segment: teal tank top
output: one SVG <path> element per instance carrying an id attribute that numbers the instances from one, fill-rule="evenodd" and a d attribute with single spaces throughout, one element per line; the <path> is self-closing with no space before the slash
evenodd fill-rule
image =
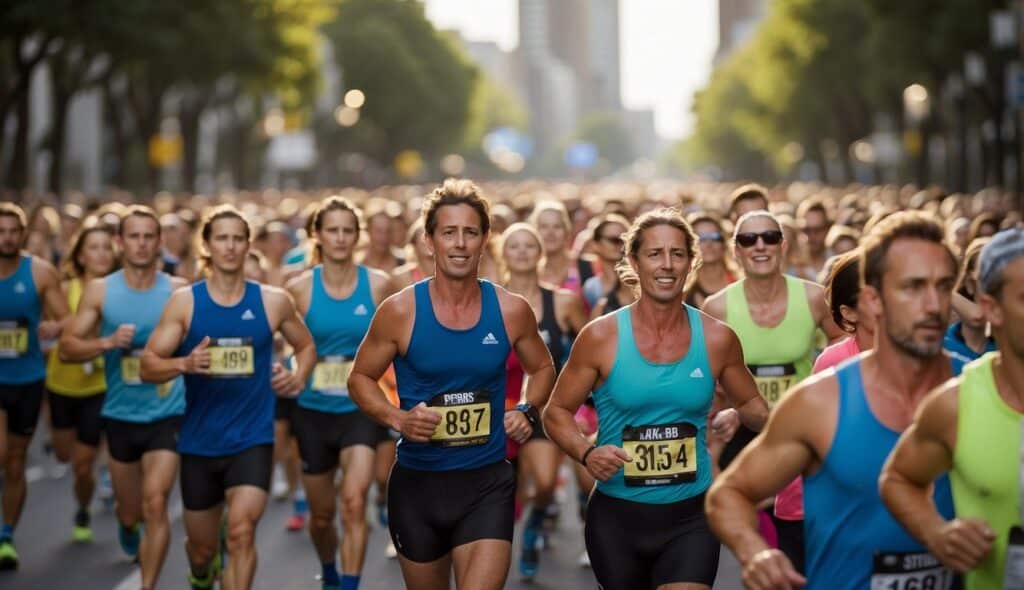
<path id="1" fill-rule="evenodd" d="M 615 311 L 618 330 L 616 357 L 608 379 L 592 393 L 600 426 L 597 444 L 623 447 L 634 458 L 606 482 L 598 482 L 597 489 L 608 496 L 648 504 L 665 504 L 681 501 L 704 493 L 711 484 L 711 465 L 706 443 L 706 424 L 714 393 L 714 380 L 707 354 L 700 311 L 684 305 L 692 334 L 689 349 L 681 360 L 673 363 L 652 363 L 641 355 L 633 336 L 631 305 Z"/>
<path id="2" fill-rule="evenodd" d="M 304 408 L 327 413 L 340 414 L 356 411 L 357 407 L 349 396 L 347 381 L 356 352 L 368 329 L 375 310 L 369 274 L 365 266 L 357 265 L 357 284 L 352 294 L 344 299 L 335 299 L 328 294 L 323 284 L 321 266 L 313 267 L 312 286 L 309 308 L 304 319 L 313 337 L 318 357 L 317 364 L 304 390 L 298 398 L 298 404 Z"/>

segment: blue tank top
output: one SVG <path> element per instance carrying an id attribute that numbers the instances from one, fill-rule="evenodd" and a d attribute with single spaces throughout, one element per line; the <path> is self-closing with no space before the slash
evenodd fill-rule
<path id="1" fill-rule="evenodd" d="M 375 308 L 368 270 L 363 266 L 358 264 L 356 286 L 352 294 L 345 299 L 335 299 L 328 294 L 322 282 L 322 266 L 314 266 L 312 274 L 312 288 L 309 307 L 304 319 L 313 337 L 318 357 L 317 365 L 298 401 L 299 406 L 316 411 L 337 414 L 350 413 L 358 409 L 349 396 L 347 381 L 356 352 L 369 327 Z"/>
<path id="2" fill-rule="evenodd" d="M 407 411 L 422 401 L 442 414 L 442 420 L 429 443 L 417 443 L 400 439 L 396 457 L 400 465 L 412 469 L 434 471 L 467 470 L 505 460 L 504 404 L 505 400 L 506 360 L 511 349 L 494 285 L 485 280 L 479 280 L 482 300 L 480 318 L 474 327 L 463 330 L 450 329 L 440 324 L 434 313 L 427 280 L 414 284 L 416 306 L 414 326 L 406 354 L 397 356 L 394 361 L 400 407 Z"/>
<path id="3" fill-rule="evenodd" d="M 11 276 L 0 280 L 0 384 L 9 385 L 23 385 L 43 380 L 46 374 L 45 361 L 40 348 L 37 331 L 41 316 L 41 303 L 32 274 L 32 256 L 22 256 L 19 266 Z"/>
<path id="4" fill-rule="evenodd" d="M 707 354 L 700 311 L 684 305 L 691 331 L 690 348 L 681 360 L 671 363 L 654 363 L 643 357 L 635 344 L 630 305 L 615 311 L 618 333 L 615 358 L 609 377 L 592 393 L 600 425 L 597 444 L 620 446 L 634 458 L 605 482 L 598 482 L 597 487 L 602 493 L 617 498 L 650 504 L 667 504 L 693 497 L 706 491 L 712 480 L 710 459 L 706 444 L 706 424 L 714 393 L 714 380 Z"/>
<path id="5" fill-rule="evenodd" d="M 130 348 L 109 350 L 104 353 L 104 367 L 107 390 L 102 411 L 104 417 L 136 423 L 148 423 L 171 416 L 183 414 L 185 406 L 183 378 L 178 378 L 161 385 L 143 383 L 140 378 L 140 358 L 150 334 L 156 326 L 173 289 L 170 277 L 162 272 L 157 273 L 152 287 L 144 292 L 133 289 L 125 282 L 123 269 L 106 277 L 100 334 L 104 337 L 112 335 L 121 324 L 135 324 L 135 333 Z"/>
<path id="6" fill-rule="evenodd" d="M 194 304 L 189 331 L 175 355 L 186 356 L 208 335 L 211 339 L 211 375 L 185 375 L 186 410 L 179 440 L 179 452 L 204 456 L 222 456 L 234 454 L 258 445 L 274 443 L 273 426 L 275 394 L 270 385 L 273 337 L 265 311 L 259 283 L 246 281 L 243 299 L 232 307 L 220 306 L 210 297 L 206 280 L 192 285 Z"/>
<path id="7" fill-rule="evenodd" d="M 858 356 L 836 367 L 839 398 L 839 416 L 835 436 L 821 468 L 811 476 L 804 478 L 805 546 L 807 554 L 807 588 L 860 590 L 873 587 L 872 574 L 880 568 L 876 554 L 905 553 L 923 553 L 927 550 L 909 535 L 893 518 L 880 499 L 878 481 L 882 466 L 901 435 L 879 422 L 867 404 Z M 954 512 L 949 479 L 944 474 L 935 484 L 934 499 L 939 512 L 946 519 L 952 519 Z M 912 587 L 901 583 L 898 588 Z"/>

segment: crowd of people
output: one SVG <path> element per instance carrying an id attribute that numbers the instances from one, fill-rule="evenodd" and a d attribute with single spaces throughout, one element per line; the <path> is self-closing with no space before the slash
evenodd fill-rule
<path id="1" fill-rule="evenodd" d="M 103 201 L 71 199 L 63 205 L 0 203 L 0 501 L 0 569 L 18 569 L 15 529 L 26 500 L 26 453 L 39 424 L 57 460 L 70 463 L 76 512 L 69 532 L 75 543 L 92 541 L 90 508 L 98 486 L 109 477 L 123 551 L 140 563 L 142 589 L 156 588 L 171 536 L 167 505 L 173 486 L 180 485 L 191 588 L 250 588 L 257 573 L 256 528 L 272 492 L 293 502 L 289 530 L 309 530 L 324 589 L 357 589 L 367 552 L 371 516 L 391 531 L 387 554 L 398 559 L 407 588 L 498 588 L 514 568 L 526 580 L 538 575 L 553 526 L 575 510 L 583 523 L 586 550 L 580 558 L 604 589 L 712 587 L 722 543 L 735 553 L 747 588 L 1024 589 L 1024 467 L 1020 465 L 1024 390 L 1024 220 L 1011 195 L 993 189 L 969 196 L 913 187 L 788 185 L 486 183 L 449 179 L 438 186 L 155 197 L 142 206 L 119 194 Z M 518 555 L 511 554 L 515 521 L 521 521 Z M 572 507 L 560 490 L 577 489 Z M 569 464 L 575 482 L 559 477 Z"/>

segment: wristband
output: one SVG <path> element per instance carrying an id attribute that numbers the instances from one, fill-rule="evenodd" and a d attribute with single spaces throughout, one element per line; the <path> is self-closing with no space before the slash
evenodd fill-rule
<path id="1" fill-rule="evenodd" d="M 580 463 L 586 468 L 586 461 L 590 453 L 597 449 L 597 445 L 593 445 L 587 449 L 580 459 Z"/>
<path id="2" fill-rule="evenodd" d="M 514 409 L 523 413 L 532 427 L 536 426 L 540 420 L 539 411 L 532 405 L 528 403 L 519 403 Z"/>

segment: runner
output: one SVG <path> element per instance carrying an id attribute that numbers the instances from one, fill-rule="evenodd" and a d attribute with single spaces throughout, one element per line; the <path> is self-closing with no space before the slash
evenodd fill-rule
<path id="1" fill-rule="evenodd" d="M 311 509 L 310 534 L 322 565 L 323 589 L 357 590 L 365 556 L 369 531 L 366 515 L 367 494 L 374 479 L 375 451 L 377 444 L 388 436 L 385 429 L 359 411 L 348 395 L 347 380 L 356 351 L 380 302 L 390 293 L 390 278 L 386 273 L 355 264 L 353 257 L 360 235 L 359 213 L 348 200 L 338 197 L 328 197 L 313 215 L 314 264 L 321 263 L 293 280 L 287 287 L 313 336 L 319 358 L 312 378 L 298 398 L 298 406 L 292 416 L 303 466 L 303 483 Z M 340 487 L 342 528 L 341 555 L 342 577 L 337 572 L 338 534 L 334 523 L 337 510 L 339 491 L 335 486 L 335 475 L 340 464 L 343 476 Z"/>
<path id="2" fill-rule="evenodd" d="M 110 457 L 110 470 L 115 494 L 120 544 L 125 553 L 140 560 L 142 589 L 154 589 L 166 555 L 170 537 L 168 499 L 177 474 L 179 458 L 175 448 L 184 410 L 184 388 L 181 378 L 157 386 L 141 382 L 139 362 L 144 346 L 173 290 L 186 285 L 186 280 L 159 272 L 161 231 L 156 214 L 149 207 L 131 206 L 123 216 L 118 230 L 117 243 L 122 255 L 123 269 L 109 276 L 95 279 L 86 284 L 79 306 L 60 342 L 61 357 L 75 362 L 89 362 L 101 356 L 108 390 L 103 404 L 102 413 Z"/>
<path id="3" fill-rule="evenodd" d="M 706 299 L 736 281 L 739 274 L 727 251 L 726 242 L 726 234 L 721 223 L 717 218 L 707 214 L 695 214 L 688 217 L 688 221 L 698 237 L 700 246 L 701 264 L 694 269 L 686 299 L 687 305 L 700 308 Z"/>
<path id="4" fill-rule="evenodd" d="M 641 588 L 711 588 L 718 566 L 719 544 L 705 524 L 703 496 L 712 479 L 705 439 L 706 425 L 710 420 L 716 380 L 721 382 L 744 422 L 759 431 L 769 413 L 744 363 L 739 341 L 727 326 L 683 304 L 683 289 L 698 254 L 697 238 L 682 216 L 673 210 L 658 210 L 641 215 L 626 234 L 624 263 L 619 266 L 623 281 L 640 289 L 638 301 L 588 324 L 581 332 L 543 417 L 547 433 L 568 455 L 581 463 L 599 481 L 591 497 L 584 537 L 599 586 L 606 590 Z M 596 445 L 580 431 L 573 415 L 592 390 L 601 426 Z M 716 428 L 729 420 L 715 418 Z"/>
<path id="5" fill-rule="evenodd" d="M 902 431 L 910 422 L 915 406 L 930 389 L 950 377 L 949 363 L 941 352 L 942 333 L 948 319 L 956 268 L 953 255 L 944 243 L 941 224 L 918 212 L 901 212 L 884 219 L 864 240 L 861 297 L 868 312 L 877 319 L 876 348 L 794 387 L 774 410 L 767 428 L 713 484 L 707 500 L 708 518 L 716 534 L 734 552 L 743 567 L 743 581 L 748 589 L 789 588 L 800 587 L 838 589 L 888 588 L 897 579 L 899 588 L 949 588 L 950 576 L 887 515 L 876 488 L 883 462 Z M 803 473 L 807 579 L 799 574 L 782 551 L 770 547 L 757 531 L 756 504 L 770 497 L 798 475 Z M 944 515 L 953 514 L 948 482 L 943 478 L 934 489 Z"/>
<path id="6" fill-rule="evenodd" d="M 965 314 L 950 326 L 944 339 L 944 349 L 951 362 L 954 375 L 960 375 L 965 365 L 986 353 L 996 351 L 996 344 L 992 337 L 986 334 L 987 322 L 982 314 Z M 964 255 L 956 292 L 973 305 L 977 304 L 978 260 L 982 250 L 991 238 L 979 238 L 969 245 Z"/>
<path id="7" fill-rule="evenodd" d="M 729 218 L 734 224 L 744 215 L 752 211 L 765 210 L 769 210 L 769 201 L 767 189 L 761 185 L 755 184 L 747 184 L 736 188 L 730 195 L 728 212 Z"/>
<path id="8" fill-rule="evenodd" d="M 25 241 L 27 224 L 23 210 L 14 203 L 0 202 L 0 463 L 3 467 L 0 538 L 0 570 L 16 570 L 20 561 L 12 539 L 27 496 L 25 473 L 27 449 L 37 424 L 44 391 L 45 363 L 39 340 L 55 339 L 60 333 L 60 321 L 68 315 L 67 302 L 61 290 L 57 271 L 49 262 L 22 252 L 21 248 Z M 42 320 L 44 311 L 49 320 Z"/>
<path id="9" fill-rule="evenodd" d="M 895 518 L 947 566 L 964 573 L 967 590 L 1020 590 L 1024 585 L 1021 556 L 1024 545 L 1024 489 L 1021 450 L 1024 446 L 1021 428 L 1024 417 L 1024 229 L 1010 229 L 995 235 L 981 253 L 978 277 L 979 300 L 1001 350 L 966 366 L 961 377 L 939 387 L 925 402 L 890 457 L 881 479 L 881 495 Z M 934 480 L 949 471 L 957 518 L 951 521 L 948 512 L 938 513 L 927 492 Z"/>
<path id="10" fill-rule="evenodd" d="M 58 346 L 50 351 L 47 367 L 46 385 L 52 429 L 52 441 L 56 457 L 62 463 L 71 462 L 73 477 L 73 490 L 77 505 L 71 537 L 76 542 L 89 542 L 93 538 L 89 508 L 96 486 L 95 465 L 101 440 L 101 414 L 106 388 L 102 361 L 95 362 L 91 359 L 78 363 L 62 362 Z M 84 285 L 113 271 L 117 262 L 114 251 L 113 234 L 106 226 L 96 223 L 81 230 L 73 237 L 68 255 L 62 266 L 68 279 L 63 286 L 71 313 L 78 307 Z"/>
<path id="11" fill-rule="evenodd" d="M 523 296 L 537 315 L 540 334 L 553 358 L 556 374 L 560 371 L 574 337 L 583 327 L 588 319 L 580 300 L 572 291 L 547 287 L 540 283 L 539 275 L 544 242 L 537 230 L 531 225 L 522 222 L 510 225 L 502 235 L 501 244 L 507 279 L 504 286 L 511 292 Z M 532 483 L 532 505 L 523 532 L 519 570 L 524 578 L 533 578 L 537 572 L 540 554 L 538 548 L 544 520 L 553 501 L 559 468 L 564 457 L 556 445 L 547 438 L 540 424 L 536 424 L 530 438 L 518 451 L 518 484 L 521 489 Z M 509 380 L 514 386 L 505 393 L 513 399 L 512 405 L 522 402 L 520 397 L 523 374 L 518 358 L 513 351 L 507 363 Z"/>
<path id="12" fill-rule="evenodd" d="M 361 410 L 402 434 L 388 489 L 389 525 L 408 589 L 447 588 L 453 568 L 457 588 L 501 588 L 508 574 L 513 527 L 515 475 L 505 458 L 505 435 L 523 443 L 539 418 L 537 409 L 545 404 L 555 377 L 551 357 L 538 333 L 536 320 L 526 300 L 477 277 L 479 261 L 489 233 L 488 203 L 471 181 L 449 179 L 429 196 L 422 208 L 427 242 L 434 255 L 437 275 L 400 292 L 381 305 L 359 350 L 349 382 L 350 394 Z M 526 403 L 505 413 L 505 364 L 510 350 L 515 350 L 527 374 Z M 377 382 L 394 360 L 401 408 L 391 406 Z"/>
<path id="13" fill-rule="evenodd" d="M 593 309 L 604 296 L 610 298 L 605 307 L 608 312 L 620 307 L 618 296 L 619 291 L 622 286 L 618 274 L 615 269 L 617 263 L 622 259 L 623 245 L 622 235 L 627 231 L 630 225 L 626 218 L 616 214 L 606 214 L 596 223 L 593 235 L 596 253 L 600 262 L 600 270 L 598 274 L 586 280 L 582 288 L 582 293 L 588 309 Z"/>
<path id="14" fill-rule="evenodd" d="M 537 202 L 528 220 L 541 236 L 543 244 L 543 259 L 540 277 L 543 282 L 558 286 L 579 294 L 584 281 L 593 276 L 593 269 L 588 262 L 574 257 L 571 250 L 572 238 L 572 225 L 566 206 L 559 201 L 548 200 Z"/>
<path id="15" fill-rule="evenodd" d="M 141 362 L 142 380 L 161 384 L 184 374 L 186 406 L 178 447 L 182 463 L 181 486 L 190 570 L 188 577 L 194 588 L 210 588 L 220 566 L 219 534 L 224 501 L 228 500 L 226 542 L 230 560 L 227 571 L 238 589 L 251 587 L 256 567 L 255 530 L 266 504 L 272 466 L 274 392 L 288 396 L 298 395 L 313 369 L 316 354 L 311 337 L 288 294 L 280 289 L 244 280 L 243 269 L 251 238 L 249 225 L 238 211 L 228 205 L 211 209 L 200 228 L 208 279 L 174 292 L 149 340 Z M 271 361 L 273 334 L 279 330 L 294 350 L 298 365 L 294 373 Z"/>

